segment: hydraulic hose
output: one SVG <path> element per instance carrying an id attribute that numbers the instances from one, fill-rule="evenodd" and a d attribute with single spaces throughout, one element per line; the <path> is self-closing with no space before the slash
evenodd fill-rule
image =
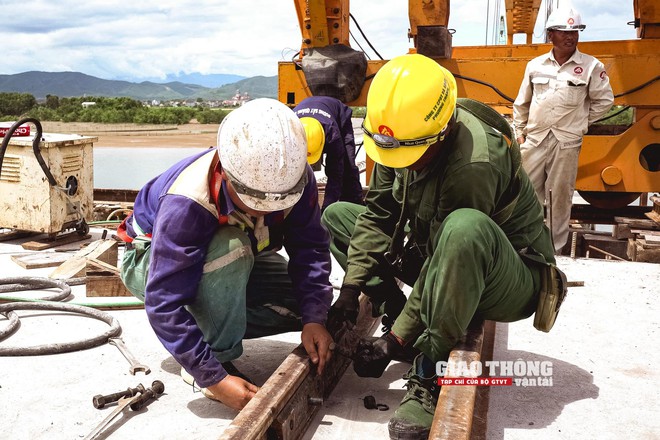
<path id="1" fill-rule="evenodd" d="M 43 130 L 40 121 L 34 118 L 27 117 L 29 118 L 24 118 L 16 122 L 10 127 L 5 136 L 0 147 L 0 171 L 1 171 L 5 153 L 6 150 L 12 135 L 18 127 L 26 123 L 33 123 L 35 126 L 37 131 L 34 137 L 33 143 L 32 145 L 34 154 L 39 164 L 47 178 L 51 186 L 57 186 L 57 182 L 51 172 L 44 160 L 41 154 L 39 145 L 42 138 Z"/>
<path id="2" fill-rule="evenodd" d="M 59 288 L 61 292 L 37 299 L 27 300 L 29 302 L 13 302 L 0 304 L 0 314 L 5 316 L 8 321 L 8 326 L 0 332 L 0 342 L 17 331 L 20 325 L 19 317 L 13 311 L 18 310 L 39 310 L 60 311 L 78 314 L 93 318 L 107 323 L 110 327 L 100 335 L 72 342 L 45 344 L 28 347 L 0 347 L 0 356 L 27 356 L 66 353 L 95 347 L 106 343 L 109 338 L 120 335 L 122 330 L 118 321 L 109 314 L 93 308 L 75 304 L 55 302 L 65 299 L 71 295 L 71 288 L 63 281 L 46 278 L 30 277 L 13 277 L 0 279 L 0 285 L 10 285 L 17 290 L 23 290 L 27 287 L 37 288 L 52 287 Z"/>

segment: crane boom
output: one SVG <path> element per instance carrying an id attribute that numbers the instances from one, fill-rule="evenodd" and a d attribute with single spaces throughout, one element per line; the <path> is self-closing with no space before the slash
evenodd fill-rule
<path id="1" fill-rule="evenodd" d="M 623 206 L 638 197 L 640 193 L 660 192 L 660 145 L 658 141 L 660 128 L 660 56 L 660 11 L 655 0 L 632 0 L 637 40 L 581 42 L 580 50 L 596 57 L 605 64 L 615 96 L 615 104 L 634 108 L 634 121 L 630 126 L 600 128 L 600 134 L 593 127 L 585 137 L 580 157 L 576 187 L 587 201 L 597 206 L 610 208 Z M 516 95 L 528 60 L 551 50 L 550 44 L 532 44 L 531 40 L 542 0 L 505 0 L 507 35 L 507 45 L 452 47 L 452 37 L 449 28 L 450 0 L 408 0 L 409 28 L 408 37 L 414 44 L 409 53 L 419 53 L 431 57 L 456 76 L 459 96 L 472 98 L 493 106 L 504 115 L 512 113 L 512 102 Z M 333 95 L 351 106 L 364 106 L 371 79 L 387 60 L 367 61 L 363 53 L 350 48 L 349 39 L 350 0 L 294 0 L 302 36 L 300 58 L 292 63 L 281 62 L 278 67 L 279 80 L 278 99 L 292 107 L 310 95 Z M 513 36 L 521 33 L 526 35 L 526 44 L 512 44 Z M 611 175 L 622 176 L 613 180 Z"/>

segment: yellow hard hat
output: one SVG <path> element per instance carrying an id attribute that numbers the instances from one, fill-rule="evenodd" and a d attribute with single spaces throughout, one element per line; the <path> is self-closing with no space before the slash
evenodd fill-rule
<path id="1" fill-rule="evenodd" d="M 325 142 L 325 134 L 322 125 L 317 119 L 310 117 L 304 117 L 300 119 L 305 130 L 307 141 L 307 160 L 310 165 L 315 164 L 321 157 Z"/>
<path id="2" fill-rule="evenodd" d="M 380 164 L 395 168 L 404 168 L 416 163 L 429 147 L 440 139 L 456 108 L 457 91 L 455 78 L 450 72 L 431 59 L 419 54 L 410 54 L 394 58 L 385 64 L 375 76 L 368 92 L 366 114 L 363 124 L 365 150 L 371 159 Z"/>

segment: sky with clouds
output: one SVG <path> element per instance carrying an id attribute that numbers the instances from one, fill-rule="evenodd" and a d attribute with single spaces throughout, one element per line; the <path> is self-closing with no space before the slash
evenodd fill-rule
<path id="1" fill-rule="evenodd" d="M 0 74 L 12 74 L 34 70 L 53 72 L 76 71 L 102 78 L 139 81 L 145 78 L 164 78 L 168 74 L 187 73 L 218 74 L 222 73 L 246 76 L 273 76 L 277 74 L 277 62 L 290 59 L 299 50 L 301 37 L 293 0 L 141 0 L 137 1 L 77 0 L 0 0 L 3 22 L 0 28 L 0 41 L 4 42 Z M 407 37 L 408 25 L 407 2 L 402 0 L 352 0 L 351 12 L 373 45 L 385 59 L 405 53 L 411 45 Z M 572 4 L 579 10 L 587 27 L 580 37 L 582 41 L 636 38 L 635 28 L 625 23 L 633 20 L 633 0 L 573 0 Z M 492 11 L 498 1 L 504 13 L 504 0 L 461 0 L 452 3 L 449 27 L 456 30 L 453 39 L 454 46 L 491 44 L 492 28 L 487 31 L 486 21 L 492 26 Z M 542 42 L 546 2 L 555 0 L 543 0 L 534 42 Z M 350 29 L 371 58 L 376 59 L 351 21 Z M 524 35 L 518 35 L 513 43 L 524 43 Z M 559 0 L 560 6 L 569 0 Z"/>

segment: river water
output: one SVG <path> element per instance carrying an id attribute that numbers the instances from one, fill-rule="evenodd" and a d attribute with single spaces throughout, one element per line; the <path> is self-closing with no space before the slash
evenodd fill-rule
<path id="1" fill-rule="evenodd" d="M 165 171 L 172 165 L 182 159 L 205 149 L 192 147 L 180 148 L 169 148 L 122 146 L 115 147 L 93 147 L 94 171 L 94 188 L 109 189 L 132 189 L 137 190 L 154 177 Z M 356 145 L 361 145 L 363 134 L 361 128 L 362 118 L 352 118 Z M 358 148 L 356 163 L 364 165 L 366 154 L 364 148 Z M 315 172 L 317 180 L 323 179 L 326 174 L 322 171 Z M 362 172 L 361 177 L 362 184 L 366 187 L 366 173 Z"/>
<path id="2" fill-rule="evenodd" d="M 183 158 L 196 154 L 205 148 L 166 148 L 114 147 L 98 147 L 93 149 L 94 169 L 94 188 L 111 189 L 132 189 L 137 190 L 154 177 L 158 175 Z"/>

